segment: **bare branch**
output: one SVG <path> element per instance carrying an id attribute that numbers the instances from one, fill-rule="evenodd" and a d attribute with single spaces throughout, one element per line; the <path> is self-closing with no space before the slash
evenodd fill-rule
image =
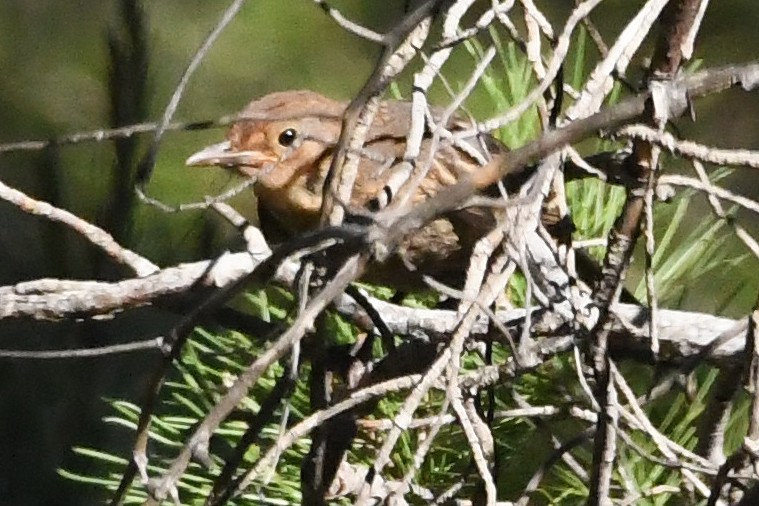
<path id="1" fill-rule="evenodd" d="M 74 231 L 103 251 L 113 260 L 128 267 L 136 274 L 141 277 L 147 276 L 160 270 L 157 266 L 145 258 L 119 245 L 109 233 L 63 209 L 57 208 L 46 202 L 34 199 L 27 195 L 0 182 L 0 198 L 12 204 L 27 213 L 42 217 L 51 221 L 61 223 Z"/>

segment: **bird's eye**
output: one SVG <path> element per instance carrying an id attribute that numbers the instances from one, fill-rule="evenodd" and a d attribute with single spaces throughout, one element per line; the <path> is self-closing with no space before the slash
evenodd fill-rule
<path id="1" fill-rule="evenodd" d="M 297 133 L 295 129 L 291 128 L 287 128 L 279 134 L 278 140 L 279 144 L 285 147 L 291 146 L 297 137 Z"/>

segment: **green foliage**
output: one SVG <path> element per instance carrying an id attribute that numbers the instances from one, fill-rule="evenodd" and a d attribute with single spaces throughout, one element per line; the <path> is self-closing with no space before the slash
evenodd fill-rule
<path id="1" fill-rule="evenodd" d="M 262 347 L 262 343 L 237 332 L 211 332 L 201 329 L 196 329 L 164 390 L 164 401 L 158 413 L 153 416 L 150 433 L 150 473 L 161 474 L 200 421 Z M 253 493 L 246 494 L 235 500 L 232 504 L 291 504 L 300 502 L 299 466 L 308 449 L 307 441 L 300 441 L 282 455 L 276 473 Z M 283 373 L 283 368 L 275 366 L 269 369 L 253 389 L 234 415 L 224 422 L 216 432 L 211 442 L 211 456 L 217 473 L 224 462 L 223 455 L 229 455 L 248 427 L 246 420 L 260 409 L 260 400 L 269 395 L 276 381 Z M 61 472 L 65 477 L 115 490 L 126 462 L 105 452 L 86 448 L 76 448 L 76 454 L 99 461 L 102 474 L 98 477 L 85 476 L 68 471 Z M 200 464 L 192 463 L 180 482 L 179 489 L 184 504 L 201 504 L 210 491 L 213 483 L 207 471 Z M 133 431 L 136 427 L 139 411 L 138 406 L 114 399 L 111 404 L 115 414 L 104 419 L 106 423 Z M 302 381 L 297 384 L 290 399 L 288 424 L 299 421 L 308 410 L 308 394 Z M 262 431 L 261 444 L 252 446 L 245 456 L 245 462 L 251 463 L 279 437 L 279 428 L 276 423 L 268 426 Z M 140 486 L 131 488 L 126 503 L 142 502 L 146 498 Z M 280 407 L 274 418 L 279 419 L 283 413 Z"/>

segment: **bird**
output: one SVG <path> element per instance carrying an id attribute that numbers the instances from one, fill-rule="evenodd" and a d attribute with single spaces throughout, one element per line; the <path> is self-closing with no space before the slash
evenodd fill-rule
<path id="1" fill-rule="evenodd" d="M 217 166 L 235 170 L 242 176 L 256 178 L 253 188 L 257 201 L 259 219 L 264 236 L 275 243 L 319 227 L 324 184 L 340 133 L 343 116 L 348 105 L 307 89 L 271 93 L 252 101 L 243 109 L 227 132 L 226 139 L 192 154 L 186 161 L 187 166 Z M 468 207 L 453 211 L 433 221 L 401 242 L 396 254 L 384 262 L 371 264 L 361 280 L 408 292 L 427 288 L 426 275 L 451 287 L 462 287 L 471 253 L 476 242 L 496 226 L 499 212 L 495 207 Z M 353 209 L 376 210 L 382 198 L 392 200 L 388 183 L 406 150 L 406 138 L 411 126 L 411 102 L 398 100 L 384 100 L 380 103 L 359 156 L 359 166 L 349 205 Z M 432 153 L 430 169 L 413 194 L 412 203 L 422 202 L 437 194 L 440 190 L 459 181 L 462 176 L 477 170 L 490 158 L 508 151 L 507 147 L 493 136 L 485 133 L 463 135 L 455 141 L 438 138 L 432 154 L 433 136 L 429 128 L 424 133 L 418 160 L 427 160 Z M 444 125 L 449 132 L 464 132 L 471 124 L 453 114 Z M 437 122 L 445 119 L 442 109 L 430 108 L 432 119 Z M 482 193 L 500 197 L 502 189 L 494 185 Z M 546 217 L 551 226 L 559 219 Z"/>

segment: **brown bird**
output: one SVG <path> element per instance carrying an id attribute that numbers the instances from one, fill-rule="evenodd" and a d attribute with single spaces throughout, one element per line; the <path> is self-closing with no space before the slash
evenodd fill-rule
<path id="1" fill-rule="evenodd" d="M 235 169 L 243 175 L 257 178 L 254 186 L 262 228 L 268 239 L 276 241 L 282 234 L 291 236 L 317 227 L 319 223 L 323 186 L 340 131 L 342 118 L 347 105 L 310 91 L 286 91 L 271 94 L 249 103 L 227 134 L 227 140 L 208 147 L 189 157 L 186 163 L 192 166 L 215 165 Z M 452 212 L 428 225 L 403 242 L 397 255 L 383 264 L 370 266 L 363 280 L 403 290 L 415 290 L 425 287 L 421 275 L 429 275 L 448 285 L 462 286 L 473 245 L 496 224 L 496 210 L 482 208 L 467 208 Z M 350 203 L 355 208 L 376 208 L 378 197 L 392 198 L 386 186 L 396 164 L 402 160 L 411 123 L 411 103 L 398 101 L 383 101 L 380 106 L 366 138 Z M 447 140 L 440 140 L 433 156 L 430 170 L 415 192 L 413 200 L 418 203 L 436 194 L 441 188 L 455 183 L 462 174 L 476 170 L 490 156 L 508 149 L 489 134 L 460 140 L 456 145 Z M 432 144 L 432 134 L 426 131 L 418 159 L 421 164 L 428 158 Z M 467 124 L 455 116 L 447 124 L 448 130 L 455 132 L 464 129 Z M 440 111 L 432 110 L 433 117 L 440 117 Z"/>

